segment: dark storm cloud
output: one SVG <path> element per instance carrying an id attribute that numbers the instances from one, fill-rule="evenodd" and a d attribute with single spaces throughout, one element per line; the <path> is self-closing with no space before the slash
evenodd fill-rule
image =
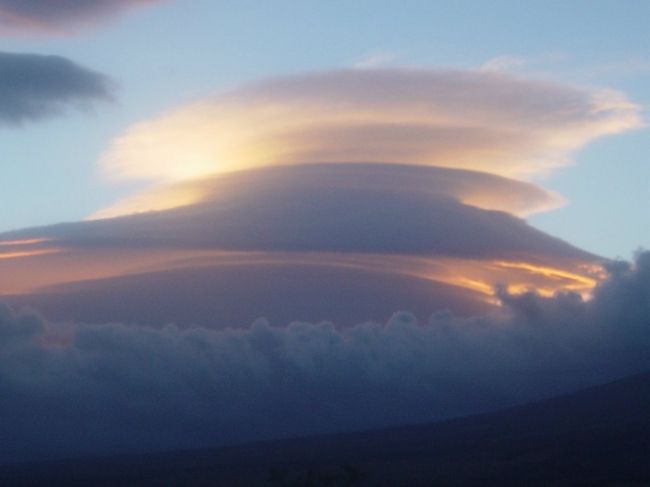
<path id="1" fill-rule="evenodd" d="M 75 27 L 103 20 L 129 8 L 141 5 L 156 3 L 161 0 L 0 0 L 0 33 L 27 30 L 31 30 L 51 32 L 60 32 L 65 31 L 71 27 Z"/>
<path id="2" fill-rule="evenodd" d="M 87 108 L 97 101 L 105 101 L 111 99 L 111 83 L 107 77 L 78 65 L 63 57 L 31 54 L 17 54 L 0 52 L 0 124 L 15 125 L 26 121 L 37 120 L 64 112 L 70 108 Z"/>
<path id="3" fill-rule="evenodd" d="M 545 299 L 535 295 L 503 296 L 509 316 L 462 319 L 444 314 L 434 315 L 428 324 L 418 325 L 409 313 L 398 313 L 385 325 L 367 323 L 340 331 L 328 324 L 295 323 L 280 329 L 259 321 L 246 330 L 179 329 L 171 325 L 163 329 L 121 325 L 55 325 L 35 314 L 0 308 L 0 428 L 3 440 L 0 446 L 1 460 L 222 444 L 237 441 L 317 432 L 356 429 L 470 413 L 586 386 L 650 367 L 650 253 L 640 254 L 634 266 L 619 264 L 610 266 L 611 277 L 600 285 L 589 302 L 569 293 Z"/>

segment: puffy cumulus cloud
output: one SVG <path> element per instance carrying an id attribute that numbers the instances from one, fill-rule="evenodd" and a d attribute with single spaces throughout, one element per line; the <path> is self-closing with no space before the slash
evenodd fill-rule
<path id="1" fill-rule="evenodd" d="M 158 118 L 137 124 L 117 140 L 101 160 L 102 170 L 112 177 L 170 182 L 204 177 L 216 173 L 269 165 L 323 162 L 391 162 L 470 169 L 508 176 L 529 176 L 541 173 L 568 162 L 572 152 L 595 138 L 624 131 L 641 125 L 640 108 L 615 91 L 574 87 L 551 82 L 521 78 L 499 72 L 414 69 L 365 69 L 334 71 L 272 79 L 219 95 L 169 112 Z"/>
<path id="2" fill-rule="evenodd" d="M 63 33 L 101 20 L 110 17 L 128 8 L 160 2 L 162 0 L 0 0 L 0 34 L 11 34 L 26 31 L 33 31 L 49 33 Z"/>
<path id="3" fill-rule="evenodd" d="M 36 120 L 60 113 L 70 107 L 86 108 L 98 101 L 111 100 L 111 82 L 106 76 L 82 67 L 63 57 L 31 54 L 17 54 L 0 52 L 0 123 L 14 125 L 27 121 Z"/>
<path id="4" fill-rule="evenodd" d="M 32 313 L 0 309 L 0 427 L 3 436 L 0 451 L 2 461 L 226 444 L 246 440 L 366 428 L 473 413 L 583 387 L 650 367 L 650 253 L 640 254 L 634 265 L 620 264 L 610 265 L 610 277 L 595 290 L 593 299 L 586 301 L 571 293 L 545 298 L 530 293 L 520 296 L 501 295 L 510 313 L 463 320 L 447 314 L 435 314 L 427 324 L 419 325 L 409 313 L 398 313 L 384 325 L 366 323 L 342 330 L 327 324 L 294 323 L 279 329 L 259 320 L 248 329 L 216 331 L 198 327 L 183 331 L 172 325 L 160 329 L 121 325 L 54 324 Z"/>

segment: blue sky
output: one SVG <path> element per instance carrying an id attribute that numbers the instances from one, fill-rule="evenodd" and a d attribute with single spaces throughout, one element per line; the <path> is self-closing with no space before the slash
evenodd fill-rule
<path id="1" fill-rule="evenodd" d="M 650 105 L 650 35 L 647 28 L 650 4 L 644 1 L 627 1 L 624 7 L 616 1 L 533 2 L 497 1 L 417 2 L 337 1 L 271 2 L 172 0 L 153 6 L 137 9 L 110 21 L 64 36 L 25 33 L 0 38 L 2 51 L 60 55 L 113 78 L 118 85 L 115 103 L 98 104 L 91 110 L 0 129 L 4 210 L 0 215 L 0 230 L 82 219 L 137 189 L 134 183 L 107 182 L 98 172 L 96 162 L 113 139 L 133 124 L 217 91 L 265 77 L 354 66 L 362 62 L 401 66 L 476 68 L 497 58 L 502 68 L 519 74 L 586 86 L 615 88 L 643 107 Z M 650 225 L 646 214 L 650 204 L 650 140 L 646 128 L 597 140 L 574 156 L 575 163 L 535 182 L 566 197 L 566 207 L 529 218 L 531 223 L 578 246 L 608 257 L 627 257 L 639 247 L 650 247 Z"/>

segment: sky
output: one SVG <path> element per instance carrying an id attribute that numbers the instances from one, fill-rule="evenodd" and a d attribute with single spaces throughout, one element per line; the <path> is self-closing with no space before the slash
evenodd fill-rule
<path id="1" fill-rule="evenodd" d="M 640 1 L 546 2 L 239 2 L 189 0 L 0 1 L 0 147 L 3 205 L 0 214 L 0 396 L 0 428 L 8 439 L 0 448 L 0 462 L 221 445 L 244 441 L 369 428 L 463 416 L 574 390 L 647 369 L 650 352 L 650 227 L 650 177 L 647 108 L 650 101 L 650 38 L 646 26 L 650 4 Z"/>
<path id="2" fill-rule="evenodd" d="M 280 2 L 270 6 L 244 2 L 165 1 L 114 14 L 118 17 L 13 32 L 6 27 L 1 46 L 4 51 L 60 55 L 114 79 L 113 100 L 55 118 L 1 129 L 4 190 L 10 202 L 0 216 L 0 228 L 8 230 L 86 217 L 137 188 L 137 183 L 107 181 L 95 165 L 113 141 L 132 125 L 208 95 L 268 77 L 365 65 L 406 66 L 472 69 L 487 65 L 515 73 L 581 85 L 618 89 L 644 110 L 650 98 L 648 87 L 650 39 L 644 24 L 649 8 L 646 1 L 629 1 L 624 10 L 614 1 L 580 2 L 489 2 L 409 2 L 397 4 L 389 2 Z M 533 218 L 531 222 L 542 229 L 602 256 L 627 258 L 640 247 L 648 247 L 650 230 L 642 225 L 648 207 L 650 172 L 645 159 L 648 149 L 647 131 L 642 128 L 595 141 L 572 156 L 574 165 L 535 180 L 567 197 L 565 207 Z"/>

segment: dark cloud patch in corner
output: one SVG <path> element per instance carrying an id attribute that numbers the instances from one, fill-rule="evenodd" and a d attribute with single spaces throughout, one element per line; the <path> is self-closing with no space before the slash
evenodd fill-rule
<path id="1" fill-rule="evenodd" d="M 112 83 L 108 77 L 78 65 L 63 57 L 32 54 L 19 54 L 0 52 L 0 124 L 15 125 L 63 113 L 69 108 L 88 108 L 96 101 L 107 101 L 111 99 Z"/>
<path id="2" fill-rule="evenodd" d="M 128 8 L 159 2 L 161 0 L 0 0 L 0 33 L 22 31 L 43 31 L 53 33 L 60 33 L 65 32 L 71 27 L 76 27 L 99 21 L 106 18 L 111 17 Z"/>

